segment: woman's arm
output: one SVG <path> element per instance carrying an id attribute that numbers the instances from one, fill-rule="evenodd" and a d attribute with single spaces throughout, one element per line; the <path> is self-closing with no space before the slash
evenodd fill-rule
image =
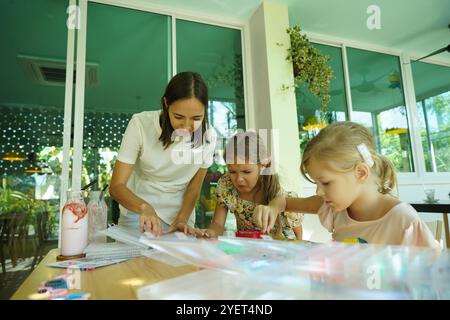
<path id="1" fill-rule="evenodd" d="M 285 211 L 297 212 L 308 213 L 317 213 L 323 202 L 322 198 L 318 196 L 310 196 L 312 197 L 302 198 L 286 198 L 286 203 L 284 212 Z"/>
<path id="2" fill-rule="evenodd" d="M 197 201 L 200 195 L 201 187 L 207 172 L 207 168 L 200 168 L 194 176 L 190 181 L 188 185 L 184 194 L 182 206 L 174 221 L 168 229 L 163 234 L 179 230 L 185 232 L 185 233 L 189 231 L 186 224 L 189 219 Z"/>
<path id="3" fill-rule="evenodd" d="M 110 185 L 110 195 L 120 204 L 130 211 L 140 214 L 140 229 L 142 232 L 149 231 L 158 236 L 160 235 L 160 222 L 156 212 L 152 206 L 144 200 L 134 194 L 126 185 L 131 174 L 134 168 L 134 165 L 124 163 L 116 159 L 116 161 Z"/>

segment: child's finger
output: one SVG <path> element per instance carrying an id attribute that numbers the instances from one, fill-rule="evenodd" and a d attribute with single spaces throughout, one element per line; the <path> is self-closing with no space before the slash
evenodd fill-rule
<path id="1" fill-rule="evenodd" d="M 197 230 L 197 228 L 194 232 L 194 234 L 196 238 L 200 238 L 203 237 L 204 234 L 201 230 Z"/>
<path id="2" fill-rule="evenodd" d="M 260 227 L 262 226 L 262 206 L 260 205 L 258 205 L 255 210 L 254 219 L 255 224 Z"/>
<path id="3" fill-rule="evenodd" d="M 262 215 L 262 231 L 265 232 L 267 231 L 269 216 L 268 208 L 265 206 L 263 206 L 262 209 L 263 214 Z"/>
<path id="4" fill-rule="evenodd" d="M 270 219 L 268 225 L 267 229 L 267 233 L 269 233 L 272 229 L 274 226 L 276 219 Z"/>

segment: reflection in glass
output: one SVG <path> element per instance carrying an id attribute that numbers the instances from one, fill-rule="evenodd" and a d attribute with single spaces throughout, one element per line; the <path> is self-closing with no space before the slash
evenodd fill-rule
<path id="1" fill-rule="evenodd" d="M 86 89 L 85 106 L 82 185 L 86 185 L 96 180 L 93 190 L 100 190 L 110 183 L 113 168 L 123 134 L 132 115 L 144 111 L 159 110 L 161 98 L 168 80 L 171 78 L 170 17 L 141 11 L 89 2 L 87 29 L 86 62 L 92 65 L 92 71 L 87 73 Z M 118 221 L 118 205 L 108 196 L 106 196 L 109 222 Z"/>
<path id="2" fill-rule="evenodd" d="M 413 62 L 412 69 L 418 114 L 420 123 L 420 131 L 424 153 L 425 163 L 427 172 L 450 172 L 450 72 L 450 67 L 443 66 L 420 62 Z"/>
<path id="3" fill-rule="evenodd" d="M 210 114 L 211 124 L 219 133 L 230 133 L 235 120 L 238 129 L 245 129 L 245 106 L 243 82 L 241 34 L 239 30 L 182 20 L 177 20 L 176 26 L 177 34 L 177 72 L 188 71 L 194 71 L 200 74 L 208 85 L 210 104 L 212 110 Z M 225 111 L 227 115 L 220 116 Z M 223 121 L 226 116 L 229 120 Z M 217 110 L 219 114 L 215 115 Z"/>
<path id="4" fill-rule="evenodd" d="M 414 171 L 406 107 L 404 102 L 403 87 L 400 71 L 399 57 L 347 47 L 347 55 L 353 108 L 352 115 L 352 120 L 368 127 L 372 132 L 375 138 L 377 151 L 390 159 L 399 172 L 410 172 Z"/>
<path id="5" fill-rule="evenodd" d="M 64 105 L 67 40 L 66 13 L 68 1 L 40 0 L 33 1 L 16 0 L 14 1 L 0 1 L 0 27 L 2 31 L 2 48 L 0 52 L 0 131 L 0 218 L 25 217 L 18 222 L 20 230 L 18 239 L 24 247 L 23 258 L 35 253 L 36 245 L 39 249 L 43 241 L 52 240 L 52 243 L 48 242 L 47 250 L 57 246 L 62 155 L 62 138 Z M 8 250 L 6 259 L 14 258 L 8 254 L 12 250 Z M 12 259 L 14 266 L 16 261 Z"/>

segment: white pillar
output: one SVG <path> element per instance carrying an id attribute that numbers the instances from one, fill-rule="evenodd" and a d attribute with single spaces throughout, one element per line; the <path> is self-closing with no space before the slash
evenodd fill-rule
<path id="1" fill-rule="evenodd" d="M 295 192 L 301 196 L 300 149 L 295 90 L 282 90 L 283 85 L 289 86 L 294 83 L 292 63 L 286 60 L 287 50 L 290 46 L 290 38 L 286 31 L 289 26 L 288 9 L 286 5 L 275 4 L 267 2 L 263 2 L 250 19 L 249 25 L 250 43 L 250 58 L 252 78 L 252 86 L 249 88 L 252 102 L 247 109 L 247 116 L 249 120 L 249 128 L 260 129 L 278 129 L 278 139 L 274 139 L 273 151 L 277 151 L 274 159 L 278 166 L 278 171 L 282 186 L 286 190 Z M 316 241 L 329 241 L 330 235 L 321 225 L 316 215 L 305 214 L 303 226 L 305 239 Z"/>
<path id="2" fill-rule="evenodd" d="M 285 189 L 300 192 L 300 177 L 299 173 L 300 157 L 300 151 L 298 133 L 296 102 L 294 90 L 282 90 L 282 86 L 294 84 L 292 64 L 286 60 L 287 50 L 290 45 L 290 40 L 286 30 L 289 26 L 287 6 L 263 2 L 251 18 L 249 23 L 251 43 L 251 53 L 253 96 L 254 106 L 248 111 L 253 112 L 254 123 L 250 124 L 253 129 L 278 129 L 278 141 L 274 141 L 272 150 L 276 151 L 273 159 L 278 165 L 280 178 Z"/>

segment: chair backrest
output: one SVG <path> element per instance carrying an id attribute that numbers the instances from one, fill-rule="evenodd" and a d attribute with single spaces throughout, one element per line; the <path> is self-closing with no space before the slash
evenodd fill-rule
<path id="1" fill-rule="evenodd" d="M 434 220 L 436 221 L 427 221 L 425 222 L 437 241 L 440 242 L 442 238 L 442 221 L 438 220 Z"/>
<path id="2" fill-rule="evenodd" d="M 48 237 L 48 212 L 45 211 L 40 213 L 36 214 L 36 223 L 35 228 L 36 234 L 38 238 L 39 243 L 42 244 Z"/>

